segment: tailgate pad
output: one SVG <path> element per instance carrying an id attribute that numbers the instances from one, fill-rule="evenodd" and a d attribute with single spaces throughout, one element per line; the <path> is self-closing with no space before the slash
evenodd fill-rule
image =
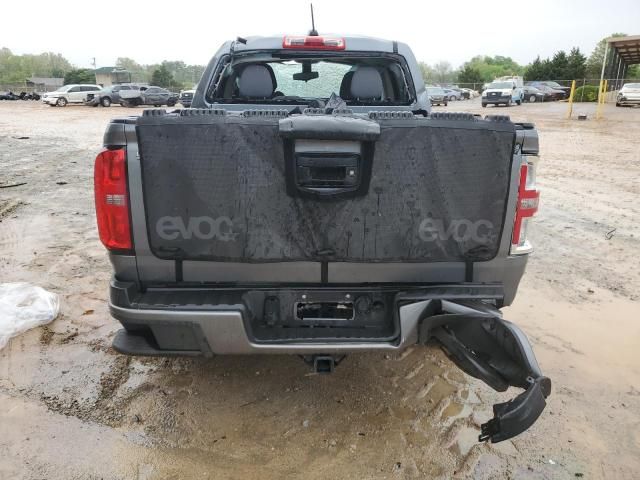
<path id="1" fill-rule="evenodd" d="M 173 259 L 250 262 L 315 261 L 362 262 L 432 262 L 489 260 L 497 254 L 504 222 L 510 180 L 516 127 L 510 122 L 466 118 L 459 120 L 420 118 L 397 120 L 379 120 L 380 134 L 374 144 L 369 188 L 365 194 L 353 198 L 319 199 L 292 196 L 287 193 L 285 174 L 285 152 L 277 118 L 214 114 L 194 116 L 141 116 L 137 124 L 144 197 L 150 247 L 155 255 L 164 259 Z"/>

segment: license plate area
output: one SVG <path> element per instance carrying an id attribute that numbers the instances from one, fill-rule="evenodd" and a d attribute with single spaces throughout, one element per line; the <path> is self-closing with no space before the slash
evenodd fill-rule
<path id="1" fill-rule="evenodd" d="M 399 329 L 397 317 L 394 313 L 396 291 L 362 289 L 347 290 L 321 289 L 265 291 L 249 291 L 242 297 L 249 313 L 246 325 L 248 332 L 254 341 L 261 342 L 343 340 L 361 341 L 366 340 L 391 341 L 397 337 Z"/>
<path id="2" fill-rule="evenodd" d="M 320 322 L 325 321 L 349 321 L 355 319 L 354 306 L 353 302 L 299 302 L 294 305 L 296 318 L 302 321 Z"/>

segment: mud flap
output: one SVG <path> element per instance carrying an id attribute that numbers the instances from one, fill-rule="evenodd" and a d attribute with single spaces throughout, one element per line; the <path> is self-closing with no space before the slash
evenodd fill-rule
<path id="1" fill-rule="evenodd" d="M 516 325 L 502 318 L 501 312 L 492 306 L 479 302 L 460 302 L 438 301 L 439 306 L 428 309 L 431 314 L 423 319 L 420 330 L 420 342 L 425 343 L 433 339 L 439 343 L 452 361 L 466 373 L 485 382 L 497 391 L 505 391 L 510 385 L 526 390 L 510 401 L 493 406 L 494 418 L 482 425 L 478 441 L 489 441 L 495 443 L 514 437 L 529 428 L 538 418 L 546 406 L 545 398 L 551 394 L 551 380 L 542 374 L 527 337 Z"/>

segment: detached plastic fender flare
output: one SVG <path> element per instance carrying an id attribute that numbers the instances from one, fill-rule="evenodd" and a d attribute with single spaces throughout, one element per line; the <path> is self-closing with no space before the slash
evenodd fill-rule
<path id="1" fill-rule="evenodd" d="M 435 339 L 454 363 L 469 375 L 482 380 L 497 391 L 504 391 L 510 386 L 524 388 L 523 392 L 510 401 L 493 405 L 494 417 L 482 425 L 479 441 L 499 442 L 513 437 L 527 430 L 540 416 L 546 405 L 545 399 L 551 394 L 551 380 L 542 374 L 528 339 L 519 327 L 501 317 L 501 312 L 494 307 L 480 302 L 457 302 L 441 301 L 441 307 L 433 314 L 423 319 L 420 332 L 420 344 Z"/>
<path id="2" fill-rule="evenodd" d="M 550 394 L 551 382 L 549 378 L 543 376 L 536 379 L 531 379 L 530 387 L 510 401 L 493 405 L 494 418 L 481 425 L 481 433 L 479 437 L 479 442 L 490 440 L 493 444 L 513 437 L 528 429 L 538 418 L 546 406 L 545 398 Z"/>

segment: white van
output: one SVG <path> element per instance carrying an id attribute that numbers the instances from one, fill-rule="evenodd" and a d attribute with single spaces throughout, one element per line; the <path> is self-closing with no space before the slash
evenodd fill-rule
<path id="1" fill-rule="evenodd" d="M 42 102 L 51 106 L 58 106 L 63 107 L 70 103 L 84 103 L 87 99 L 87 95 L 92 92 L 94 93 L 99 92 L 102 88 L 101 86 L 93 84 L 72 84 L 61 87 L 56 91 L 45 93 L 42 97 Z"/>
<path id="2" fill-rule="evenodd" d="M 496 79 L 488 85 L 482 94 L 482 107 L 486 107 L 489 103 L 496 106 L 503 104 L 510 107 L 513 102 L 520 106 L 524 98 L 523 78 L 518 76 L 503 76 Z"/>

